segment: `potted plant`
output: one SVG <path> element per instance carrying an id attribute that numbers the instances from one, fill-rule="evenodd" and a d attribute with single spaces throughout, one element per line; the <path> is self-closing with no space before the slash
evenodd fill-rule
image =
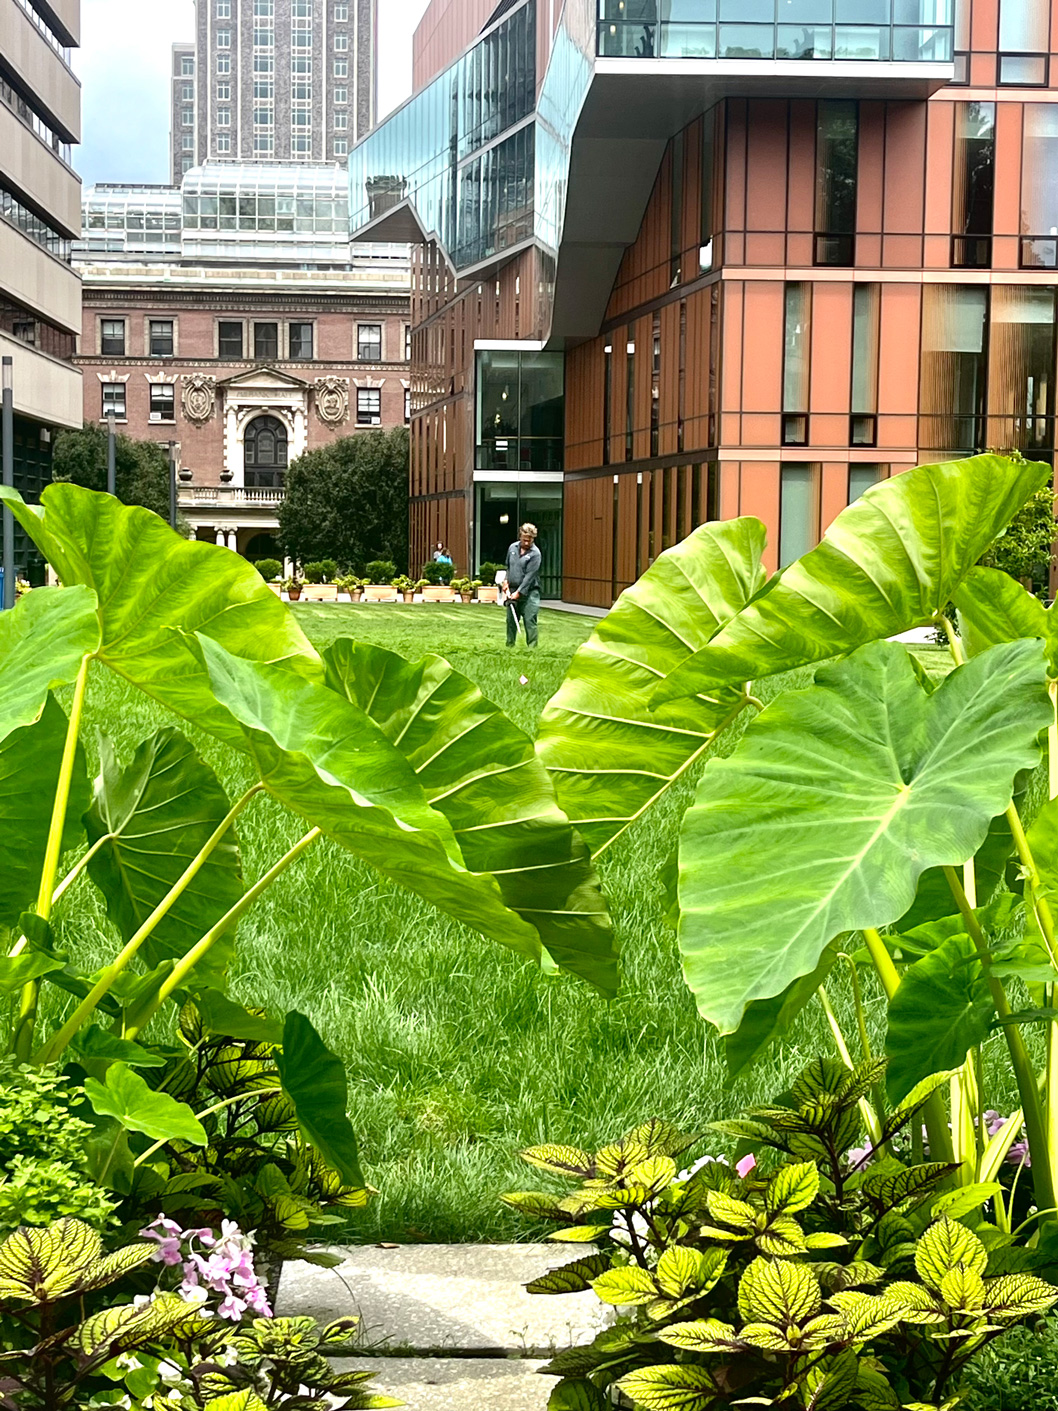
<path id="1" fill-rule="evenodd" d="M 413 603 L 417 584 L 406 575 L 400 575 L 393 579 L 392 586 L 401 594 L 402 598 L 405 603 Z"/>
<path id="2" fill-rule="evenodd" d="M 279 581 L 282 571 L 282 565 L 280 561 L 272 558 L 264 558 L 256 561 L 255 566 L 258 572 L 271 589 L 278 594 L 280 592 Z"/>
<path id="3" fill-rule="evenodd" d="M 356 603 L 361 601 L 366 580 L 353 575 L 346 575 L 337 578 L 336 585 L 339 591 L 348 594 L 351 602 Z"/>
<path id="4" fill-rule="evenodd" d="M 304 575 L 306 587 L 306 599 L 312 601 L 336 601 L 338 590 L 333 579 L 337 572 L 337 564 L 332 560 L 322 560 L 304 564 Z"/>
<path id="5" fill-rule="evenodd" d="M 450 586 L 453 592 L 457 594 L 463 603 L 470 604 L 473 600 L 475 587 L 480 586 L 477 582 L 468 578 L 454 578 Z"/>
<path id="6" fill-rule="evenodd" d="M 449 565 L 430 561 L 423 565 L 421 575 L 425 585 L 423 589 L 423 601 L 451 602 L 454 596 L 449 581 L 453 572 Z"/>
<path id="7" fill-rule="evenodd" d="M 397 574 L 396 565 L 390 560 L 375 560 L 366 564 L 365 571 L 367 582 L 365 589 L 365 596 L 368 601 L 382 602 L 387 601 L 396 601 L 397 591 L 393 585 Z"/>
<path id="8" fill-rule="evenodd" d="M 281 590 L 286 593 L 290 602 L 295 602 L 300 601 L 302 594 L 302 583 L 295 577 L 291 577 L 284 580 L 281 585 Z"/>
<path id="9" fill-rule="evenodd" d="M 495 603 L 499 601 L 499 588 L 496 576 L 505 574 L 505 565 L 491 561 L 486 561 L 481 563 L 478 570 L 481 581 L 477 594 L 478 601 L 485 603 Z"/>

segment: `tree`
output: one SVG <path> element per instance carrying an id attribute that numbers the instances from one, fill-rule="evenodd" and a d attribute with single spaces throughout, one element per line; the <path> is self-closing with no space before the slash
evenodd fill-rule
<path id="1" fill-rule="evenodd" d="M 345 570 L 360 571 L 371 559 L 390 559 L 403 569 L 408 563 L 408 494 L 409 434 L 403 426 L 387 432 L 375 431 L 342 438 L 328 446 L 305 453 L 292 464 L 287 476 L 287 495 L 279 513 L 279 537 L 287 556 L 301 562 L 334 558 Z"/>
<path id="2" fill-rule="evenodd" d="M 149 508 L 168 522 L 170 512 L 169 463 L 166 451 L 155 442 L 138 440 L 119 434 L 116 438 L 116 496 L 123 504 Z M 57 482 L 67 482 L 92 490 L 103 491 L 107 490 L 107 429 L 97 424 L 87 423 L 81 430 L 60 432 L 54 447 L 52 478 Z"/>
<path id="3" fill-rule="evenodd" d="M 1000 535 L 981 559 L 982 565 L 1001 570 L 1026 585 L 1031 582 L 1047 589 L 1050 570 L 1055 561 L 1055 494 L 1049 486 L 1038 491 L 1017 513 L 1004 533 Z"/>

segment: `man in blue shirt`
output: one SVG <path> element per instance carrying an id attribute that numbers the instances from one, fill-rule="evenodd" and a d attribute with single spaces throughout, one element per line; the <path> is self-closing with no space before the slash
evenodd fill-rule
<path id="1" fill-rule="evenodd" d="M 541 552 L 536 543 L 538 532 L 536 526 L 526 523 L 521 526 L 518 540 L 508 549 L 506 565 L 507 577 L 507 646 L 512 647 L 517 643 L 519 620 L 524 624 L 527 645 L 534 649 L 538 643 L 538 616 L 540 600 L 539 578 L 542 564 Z"/>

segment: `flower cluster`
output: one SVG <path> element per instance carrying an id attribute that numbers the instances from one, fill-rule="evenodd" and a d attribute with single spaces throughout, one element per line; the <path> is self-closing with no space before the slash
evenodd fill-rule
<path id="1" fill-rule="evenodd" d="M 1027 1139 L 1024 1135 L 1022 1139 L 1012 1144 L 1006 1157 L 1006 1161 L 1012 1165 L 1031 1167 L 1031 1156 Z M 1008 1120 L 995 1110 L 989 1109 L 982 1114 L 985 1126 L 989 1138 L 994 1137 Z"/>
<path id="2" fill-rule="evenodd" d="M 645 1247 L 650 1247 L 652 1234 L 648 1219 L 642 1214 L 634 1212 L 629 1215 L 620 1210 L 615 1214 L 610 1236 L 615 1243 L 631 1249 L 637 1241 Z M 724 1156 L 716 1157 L 705 1155 L 697 1160 L 688 1168 L 678 1173 L 673 1184 L 681 1184 L 688 1181 L 706 1165 L 714 1163 L 729 1165 L 728 1159 Z M 735 1170 L 740 1179 L 745 1179 L 756 1167 L 756 1156 L 750 1153 L 736 1163 Z M 654 1202 L 649 1202 L 646 1208 L 648 1212 Z"/>
<path id="3" fill-rule="evenodd" d="M 168 1268 L 180 1269 L 183 1277 L 176 1292 L 190 1303 L 205 1304 L 219 1300 L 214 1310 L 219 1318 L 238 1323 L 249 1313 L 266 1319 L 272 1316 L 265 1285 L 259 1279 L 255 1268 L 253 1235 L 242 1232 L 236 1222 L 223 1220 L 219 1236 L 210 1228 L 185 1228 L 161 1214 L 154 1223 L 139 1233 L 158 1244 L 152 1258 Z"/>

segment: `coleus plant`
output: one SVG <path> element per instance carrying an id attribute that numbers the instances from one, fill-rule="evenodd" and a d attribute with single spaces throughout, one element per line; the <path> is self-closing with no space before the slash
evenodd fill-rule
<path id="1" fill-rule="evenodd" d="M 954 1406 L 965 1367 L 980 1351 L 1015 1323 L 1040 1316 L 1058 1300 L 1058 1290 L 1029 1270 L 1037 1257 L 981 1217 L 979 1207 L 993 1192 L 972 1187 L 937 1193 L 955 1167 L 941 1162 L 906 1164 L 893 1150 L 943 1077 L 928 1080 L 887 1114 L 878 1141 L 869 1151 L 852 1147 L 864 1131 L 861 1105 L 884 1070 L 884 1061 L 848 1068 L 838 1060 L 819 1059 L 796 1079 L 789 1099 L 713 1128 L 756 1146 L 756 1158 L 737 1165 L 704 1157 L 680 1172 L 676 1164 L 698 1141 L 660 1120 L 649 1121 L 593 1156 L 567 1147 L 546 1145 L 523 1153 L 532 1166 L 579 1183 L 569 1195 L 525 1191 L 505 1197 L 517 1210 L 562 1224 L 552 1239 L 604 1247 L 531 1282 L 532 1293 L 555 1295 L 589 1290 L 624 1314 L 589 1345 L 560 1353 L 546 1370 L 561 1377 L 549 1404 L 561 1411 L 605 1411 L 614 1387 L 645 1411 L 698 1411 L 729 1404 L 884 1411 Z"/>

